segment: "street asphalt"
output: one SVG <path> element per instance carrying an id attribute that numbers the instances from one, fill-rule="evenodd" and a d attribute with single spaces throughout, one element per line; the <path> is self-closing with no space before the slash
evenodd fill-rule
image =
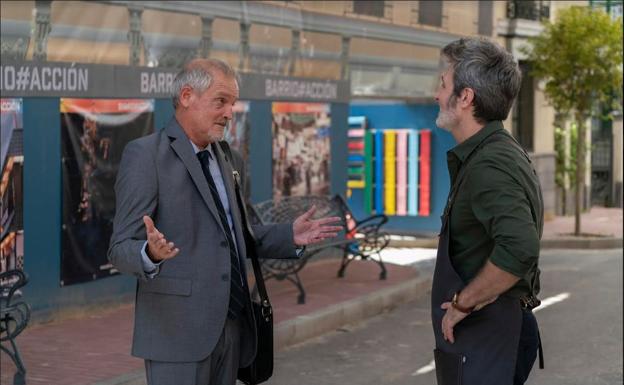
<path id="1" fill-rule="evenodd" d="M 622 384 L 622 357 L 623 320 L 622 283 L 622 249 L 605 250 L 547 250 L 542 253 L 542 298 L 545 303 L 536 313 L 540 326 L 544 345 L 546 370 L 534 369 L 527 385 L 609 385 Z M 314 339 L 279 352 L 276 356 L 275 375 L 266 385 L 380 385 L 435 385 L 435 375 L 431 364 L 433 343 L 429 313 L 429 299 L 425 296 L 416 301 L 401 305 L 393 310 L 360 323 L 346 326 Z M 420 268 L 433 266 L 431 260 L 419 263 Z"/>
<path id="2" fill-rule="evenodd" d="M 623 249 L 591 250 L 552 249 L 543 251 L 540 262 L 542 270 L 542 306 L 535 311 L 539 323 L 545 351 L 546 370 L 534 369 L 526 385 L 614 385 L 623 383 L 623 295 Z M 340 327 L 328 333 L 276 352 L 274 375 L 266 385 L 435 385 L 435 374 L 432 359 L 433 342 L 428 293 L 424 293 L 417 299 L 394 307 L 377 316 Z M 98 383 L 98 385 L 145 385 L 145 380 L 141 370 L 124 377 Z M 430 256 L 412 263 L 423 275 L 432 274 L 435 260 Z"/>

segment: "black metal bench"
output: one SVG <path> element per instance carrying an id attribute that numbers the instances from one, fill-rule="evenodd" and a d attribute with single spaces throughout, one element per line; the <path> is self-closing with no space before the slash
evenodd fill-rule
<path id="1" fill-rule="evenodd" d="M 346 227 L 346 238 L 355 241 L 348 244 L 343 247 L 343 256 L 340 268 L 338 272 L 338 277 L 344 277 L 345 271 L 349 264 L 355 259 L 372 260 L 378 264 L 381 270 L 379 278 L 384 281 L 387 277 L 387 271 L 379 253 L 389 244 L 390 238 L 388 233 L 381 231 L 382 226 L 388 221 L 388 217 L 384 214 L 373 215 L 358 221 L 353 214 L 345 200 L 339 195 L 335 195 L 333 200 L 338 206 L 345 219 Z M 378 259 L 372 259 L 375 254 Z"/>
<path id="2" fill-rule="evenodd" d="M 20 288 L 27 284 L 28 279 L 25 273 L 19 270 L 11 270 L 0 273 L 0 349 L 6 353 L 14 363 L 17 369 L 13 381 L 14 385 L 25 385 L 26 370 L 18 350 L 15 339 L 27 327 L 30 317 L 30 306 L 26 303 L 18 300 L 21 296 Z M 10 346 L 8 348 L 4 345 L 7 340 Z"/>
<path id="3" fill-rule="evenodd" d="M 251 223 L 268 223 L 291 222 L 309 209 L 314 204 L 317 209 L 315 217 L 338 216 L 345 231 L 335 239 L 307 247 L 302 255 L 297 259 L 261 259 L 261 265 L 264 279 L 288 280 L 296 286 L 299 291 L 298 300 L 299 305 L 305 303 L 306 294 L 299 273 L 312 257 L 324 251 L 334 248 L 340 249 L 343 253 L 341 266 L 338 272 L 338 277 L 343 277 L 348 264 L 355 259 L 368 259 L 373 255 L 377 254 L 378 258 L 377 262 L 381 268 L 380 279 L 385 279 L 387 274 L 379 253 L 388 243 L 390 236 L 380 231 L 381 226 L 388 220 L 384 217 L 359 222 L 355 220 L 345 201 L 337 194 L 333 197 L 325 196 L 306 196 L 286 197 L 276 202 L 272 201 L 261 202 L 250 208 L 249 212 Z"/>

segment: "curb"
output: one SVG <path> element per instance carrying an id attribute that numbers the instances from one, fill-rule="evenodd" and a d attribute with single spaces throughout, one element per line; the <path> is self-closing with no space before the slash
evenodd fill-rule
<path id="1" fill-rule="evenodd" d="M 541 239 L 541 247 L 545 249 L 552 249 L 556 248 L 561 249 L 603 249 L 622 248 L 623 244 L 623 238 L 601 237 L 590 238 L 572 237 L 563 237 L 559 238 Z"/>
<path id="2" fill-rule="evenodd" d="M 428 292 L 431 286 L 431 275 L 420 276 L 400 284 L 347 301 L 333 305 L 311 314 L 297 317 L 278 324 L 275 330 L 275 338 L 276 350 L 280 350 L 326 333 L 345 325 L 361 321 L 379 314 L 401 304 L 418 298 Z"/>
<path id="3" fill-rule="evenodd" d="M 432 274 L 421 274 L 416 277 L 405 282 L 334 305 L 307 315 L 297 317 L 280 323 L 275 326 L 274 333 L 275 350 L 277 351 L 327 333 L 347 324 L 355 323 L 382 313 L 401 304 L 417 299 L 426 294 L 431 288 Z M 93 385 L 146 385 L 145 371 L 141 369 L 117 377 L 94 383 Z"/>
<path id="4" fill-rule="evenodd" d="M 402 239 L 396 240 L 398 239 L 391 239 L 387 247 L 404 248 L 409 248 L 413 247 L 418 248 L 438 248 L 438 237 L 437 237 L 425 238 Z"/>
<path id="5" fill-rule="evenodd" d="M 124 374 L 117 377 L 94 383 L 91 385 L 146 385 L 145 369 L 141 369 L 135 371 Z"/>
<path id="6" fill-rule="evenodd" d="M 610 237 L 560 237 L 558 238 L 547 238 L 541 240 L 540 245 L 542 249 L 600 249 L 623 248 L 623 239 Z M 437 248 L 438 238 L 419 238 L 417 239 L 395 240 L 390 240 L 389 247 L 406 248 L 412 247 L 423 248 Z"/>

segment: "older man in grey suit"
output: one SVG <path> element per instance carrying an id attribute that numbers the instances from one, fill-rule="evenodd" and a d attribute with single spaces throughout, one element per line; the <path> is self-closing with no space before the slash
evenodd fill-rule
<path id="1" fill-rule="evenodd" d="M 235 384 L 238 368 L 247 366 L 256 354 L 256 337 L 244 264 L 246 253 L 241 216 L 234 191 L 233 168 L 243 171 L 243 167 L 232 167 L 236 159 L 229 159 L 216 143 L 221 140 L 239 94 L 236 75 L 230 66 L 221 61 L 212 59 L 196 59 L 187 64 L 173 82 L 175 116 L 165 128 L 151 135 L 129 142 L 124 151 L 115 188 L 117 207 L 108 258 L 120 272 L 137 276 L 138 282 L 132 355 L 144 358 L 148 383 L 152 385 L 180 385 Z M 253 227 L 258 241 L 258 253 L 261 257 L 278 258 L 295 258 L 297 248 L 334 236 L 341 228 L 333 225 L 337 218 L 312 219 L 313 208 L 291 223 Z"/>

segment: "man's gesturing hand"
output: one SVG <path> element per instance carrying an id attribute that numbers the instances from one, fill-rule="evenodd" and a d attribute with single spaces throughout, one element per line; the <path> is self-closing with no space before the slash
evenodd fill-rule
<path id="1" fill-rule="evenodd" d="M 175 247 L 174 243 L 166 240 L 164 236 L 155 226 L 152 220 L 149 216 L 143 216 L 143 220 L 146 228 L 147 239 L 148 243 L 148 255 L 153 262 L 160 262 L 160 261 L 172 258 L 179 253 L 179 249 Z"/>
<path id="2" fill-rule="evenodd" d="M 316 206 L 313 205 L 307 212 L 296 218 L 293 224 L 294 243 L 298 246 L 302 246 L 320 242 L 325 239 L 334 237 L 344 228 L 341 226 L 335 226 L 329 225 L 340 221 L 340 217 L 329 217 L 317 219 L 311 219 L 316 210 Z"/>

